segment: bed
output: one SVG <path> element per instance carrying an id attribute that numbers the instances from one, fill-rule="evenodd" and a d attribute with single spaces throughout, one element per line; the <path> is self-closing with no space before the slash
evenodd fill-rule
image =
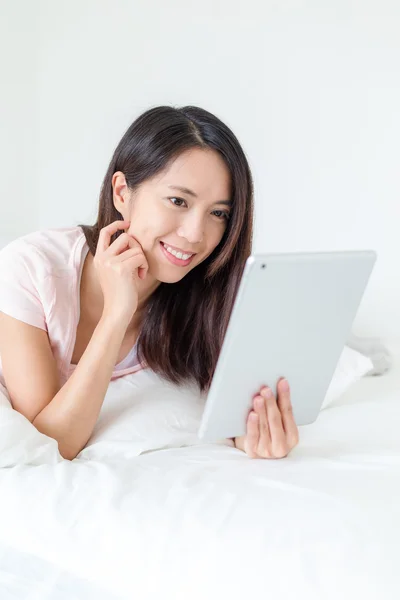
<path id="1" fill-rule="evenodd" d="M 283 460 L 252 460 L 227 441 L 206 445 L 197 440 L 196 431 L 203 405 L 190 390 L 178 391 L 145 372 L 117 380 L 107 395 L 100 417 L 89 444 L 73 462 L 61 459 L 54 441 L 40 434 L 23 417 L 8 407 L 5 397 L 1 406 L 0 531 L 0 600 L 112 600 L 129 598 L 181 600 L 258 598 L 324 600 L 336 599 L 395 600 L 400 599 L 400 342 L 388 343 L 394 357 L 392 369 L 383 376 L 362 378 L 321 412 L 315 424 L 300 428 L 300 445 Z"/>

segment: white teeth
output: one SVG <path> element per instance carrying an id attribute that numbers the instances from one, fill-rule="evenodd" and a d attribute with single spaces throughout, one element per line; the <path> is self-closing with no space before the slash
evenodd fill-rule
<path id="1" fill-rule="evenodd" d="M 167 246 L 163 243 L 164 248 L 170 253 L 178 258 L 178 259 L 185 260 L 189 259 L 194 254 L 185 254 L 179 251 L 177 251 L 168 246 Z"/>

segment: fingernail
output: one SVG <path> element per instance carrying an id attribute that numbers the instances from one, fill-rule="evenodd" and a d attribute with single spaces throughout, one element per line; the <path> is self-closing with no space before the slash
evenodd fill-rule
<path id="1" fill-rule="evenodd" d="M 263 397 L 270 398 L 272 395 L 272 390 L 268 387 L 264 387 L 261 391 L 261 393 L 265 396 Z"/>
<path id="2" fill-rule="evenodd" d="M 280 383 L 280 386 L 281 390 L 285 392 L 289 390 L 289 386 L 288 381 L 284 378 L 283 378 Z"/>

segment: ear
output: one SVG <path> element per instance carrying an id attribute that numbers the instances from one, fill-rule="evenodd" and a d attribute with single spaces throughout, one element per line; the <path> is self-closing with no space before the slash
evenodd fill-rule
<path id="1" fill-rule="evenodd" d="M 118 212 L 123 216 L 123 220 L 129 220 L 129 196 L 130 196 L 128 188 L 126 181 L 125 176 L 121 171 L 118 171 L 113 174 L 112 178 L 113 196 L 113 203 Z"/>

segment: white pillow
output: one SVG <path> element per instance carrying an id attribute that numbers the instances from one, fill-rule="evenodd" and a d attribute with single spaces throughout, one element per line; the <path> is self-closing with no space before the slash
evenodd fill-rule
<path id="1" fill-rule="evenodd" d="M 115 458 L 130 458 L 146 452 L 167 448 L 205 444 L 196 436 L 203 411 L 205 399 L 194 386 L 176 386 L 162 380 L 149 370 L 141 372 L 121 378 L 111 382 L 94 432 L 85 449 L 84 448 L 77 458 L 86 459 L 109 460 Z M 369 358 L 345 346 L 341 355 L 323 404 L 325 408 L 371 369 L 372 364 Z M 224 439 L 216 443 L 234 446 L 232 441 Z"/>
<path id="2" fill-rule="evenodd" d="M 77 460 L 92 460 L 107 461 L 130 459 L 143 453 L 161 449 L 204 444 L 197 436 L 197 432 L 204 407 L 205 399 L 194 386 L 176 386 L 161 379 L 148 369 L 111 381 L 98 419 L 92 435 L 87 445 L 78 455 Z M 54 464 L 63 460 L 59 453 L 56 441 L 40 432 L 23 416 L 12 408 L 6 390 L 0 386 L 0 467 L 9 467 L 19 464 Z M 345 346 L 323 403 L 323 409 L 370 370 L 372 366 L 370 359 L 356 351 Z M 233 446 L 233 441 L 224 439 L 216 443 Z"/>
<path id="3" fill-rule="evenodd" d="M 111 381 L 97 422 L 92 435 L 87 445 L 78 455 L 78 459 L 94 459 L 99 460 L 130 459 L 146 452 L 167 448 L 196 445 L 204 443 L 196 436 L 204 407 L 205 397 L 200 394 L 195 386 L 176 386 L 162 379 L 153 372 L 147 369 Z M 226 443 L 234 445 L 231 441 Z"/>
<path id="4" fill-rule="evenodd" d="M 339 397 L 353 384 L 373 369 L 373 364 L 370 358 L 351 348 L 345 345 L 339 360 L 334 374 L 327 392 L 322 405 L 322 409 L 326 408 L 330 404 Z"/>

